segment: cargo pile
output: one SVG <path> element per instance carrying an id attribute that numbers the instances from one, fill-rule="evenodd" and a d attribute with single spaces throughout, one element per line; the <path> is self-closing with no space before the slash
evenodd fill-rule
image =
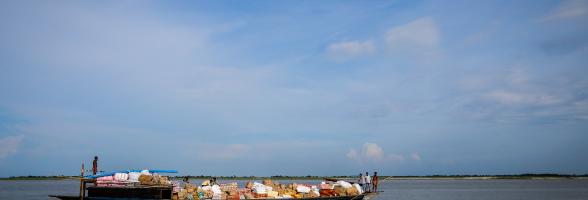
<path id="1" fill-rule="evenodd" d="M 174 187 L 173 189 L 174 195 L 173 193 L 172 199 L 177 200 L 181 199 L 182 200 L 215 199 L 233 199 L 237 200 L 240 199 L 240 195 L 238 188 L 237 183 L 223 184 L 212 184 L 208 181 L 204 181 L 200 186 L 196 186 L 192 184 L 187 183 L 182 186 L 181 187 L 179 182 L 174 182 L 172 183 Z"/>
<path id="2" fill-rule="evenodd" d="M 164 176 L 160 176 L 159 174 L 155 173 L 151 173 L 147 170 L 144 170 L 140 172 L 116 173 L 111 176 L 105 176 L 96 178 L 96 185 L 104 187 L 115 187 L 136 186 L 170 186 L 171 182 L 169 181 L 168 177 Z"/>
<path id="3" fill-rule="evenodd" d="M 238 188 L 238 184 L 235 182 L 227 184 L 219 184 L 209 181 L 205 181 L 199 186 L 188 183 L 182 185 L 180 182 L 173 182 L 173 200 L 189 200 L 212 199 L 225 199 L 229 200 L 248 199 L 263 199 L 267 198 L 272 199 L 287 199 L 324 197 L 343 196 L 352 196 L 364 193 L 358 184 L 354 184 L 344 181 L 339 181 L 332 183 L 327 183 L 323 182 L 319 185 L 299 184 L 294 183 L 286 184 L 282 184 L 269 180 L 265 180 L 261 183 L 248 181 L 244 188 Z"/>

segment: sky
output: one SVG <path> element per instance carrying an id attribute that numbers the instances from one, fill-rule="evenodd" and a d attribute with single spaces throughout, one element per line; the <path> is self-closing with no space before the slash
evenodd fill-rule
<path id="1" fill-rule="evenodd" d="M 141 169 L 176 169 L 183 175 L 269 176 L 274 175 L 350 175 L 377 170 L 382 175 L 484 174 L 552 173 L 588 174 L 588 0 L 553 1 L 259 1 L 0 1 L 0 176 L 78 174 L 82 163 L 89 167 L 94 154 L 100 156 L 100 170 Z"/>

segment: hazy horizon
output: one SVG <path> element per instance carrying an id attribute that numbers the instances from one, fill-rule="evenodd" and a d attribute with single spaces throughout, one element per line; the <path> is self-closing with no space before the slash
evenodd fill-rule
<path id="1" fill-rule="evenodd" d="M 230 1 L 0 1 L 0 177 L 28 175 L 77 174 L 83 161 L 88 169 L 94 155 L 100 156 L 100 170 L 147 169 L 177 169 L 183 174 L 267 176 L 276 175 L 351 175 L 366 171 L 389 175 L 557 173 L 562 174 L 588 174 L 588 160 L 588 1 L 422 1 Z"/>

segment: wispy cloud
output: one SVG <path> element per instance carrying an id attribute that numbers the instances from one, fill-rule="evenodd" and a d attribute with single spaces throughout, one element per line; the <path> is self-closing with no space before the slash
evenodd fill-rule
<path id="1" fill-rule="evenodd" d="M 544 16 L 542 20 L 545 21 L 552 21 L 570 19 L 587 16 L 588 14 L 588 1 L 582 0 L 564 0 L 554 9 L 548 15 Z"/>
<path id="2" fill-rule="evenodd" d="M 421 160 L 421 158 L 420 154 L 415 152 L 416 153 L 411 153 L 410 156 L 412 160 L 419 161 Z"/>
<path id="3" fill-rule="evenodd" d="M 16 136 L 9 136 L 2 138 L 0 138 L 0 159 L 3 159 L 18 152 L 19 147 L 23 139 L 23 135 L 20 135 Z"/>
<path id="4" fill-rule="evenodd" d="M 429 51 L 435 49 L 439 45 L 440 39 L 440 32 L 433 18 L 429 17 L 425 17 L 413 21 L 403 25 L 397 26 L 392 28 L 387 31 L 385 39 L 389 48 L 394 52 L 404 52 L 408 51 L 412 53 L 419 53 L 423 51 Z"/>
<path id="5" fill-rule="evenodd" d="M 340 61 L 350 59 L 361 56 L 373 54 L 376 49 L 371 39 L 366 41 L 347 41 L 330 44 L 327 48 L 326 53 L 333 59 Z"/>
<path id="6" fill-rule="evenodd" d="M 553 122 L 561 120 L 582 120 L 582 116 L 586 115 L 586 109 L 581 106 L 586 97 L 582 92 L 585 88 L 583 81 L 572 77 L 562 77 L 556 80 L 546 76 L 552 76 L 552 74 L 539 75 L 530 71 L 528 66 L 515 65 L 509 70 L 490 73 L 486 72 L 482 74 L 465 76 L 461 81 L 461 99 L 468 99 L 461 109 L 466 112 L 471 112 L 476 118 L 480 118 L 486 120 L 506 121 L 510 122 L 517 121 L 540 120 L 549 119 Z"/>
<path id="7" fill-rule="evenodd" d="M 544 94 L 537 94 L 516 92 L 510 91 L 498 90 L 496 91 L 492 91 L 486 94 L 485 97 L 490 100 L 501 104 L 510 105 L 519 105 L 523 104 L 530 105 L 551 105 L 556 104 L 562 102 L 562 100 L 555 96 Z"/>

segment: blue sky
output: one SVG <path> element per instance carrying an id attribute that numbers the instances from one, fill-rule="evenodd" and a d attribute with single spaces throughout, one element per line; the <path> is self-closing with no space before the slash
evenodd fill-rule
<path id="1" fill-rule="evenodd" d="M 588 174 L 588 78 L 588 1 L 450 1 L 340 1 L 208 1 L 204 2 L 182 1 L 2 1 L 0 5 L 0 148 L 0 176 L 76 174 L 82 162 L 89 164 L 93 155 L 100 155 L 102 169 L 153 168 L 178 169 L 182 174 L 233 175 L 347 175 L 376 170 L 385 175 L 561 173 Z"/>

